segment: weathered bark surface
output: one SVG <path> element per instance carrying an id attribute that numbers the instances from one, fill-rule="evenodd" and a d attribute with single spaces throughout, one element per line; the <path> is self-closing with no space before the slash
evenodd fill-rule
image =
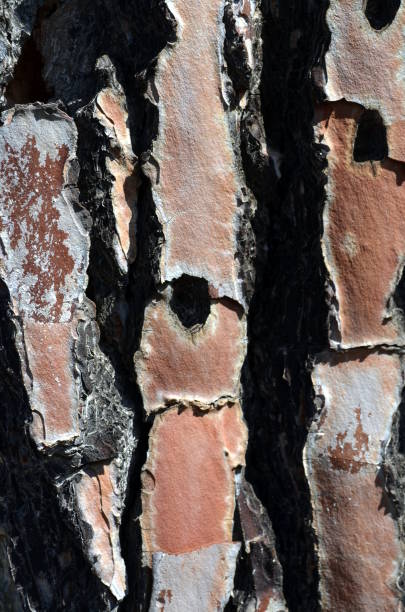
<path id="1" fill-rule="evenodd" d="M 277 612 L 401 610 L 403 605 L 405 436 L 403 411 L 405 324 L 404 268 L 405 256 L 405 163 L 404 8 L 399 0 L 136 0 L 0 0 L 0 612 L 204 611 Z"/>

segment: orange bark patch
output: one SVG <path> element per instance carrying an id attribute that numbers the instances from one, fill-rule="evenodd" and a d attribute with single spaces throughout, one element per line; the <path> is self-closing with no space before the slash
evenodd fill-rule
<path id="1" fill-rule="evenodd" d="M 82 299 L 85 291 L 88 250 L 88 236 L 75 214 L 73 206 L 75 173 L 72 163 L 76 145 L 75 123 L 61 111 L 51 105 L 19 107 L 6 112 L 0 131 L 0 230 L 3 249 L 1 275 L 9 290 L 15 314 L 20 317 L 25 343 L 18 343 L 25 383 L 33 413 L 32 434 L 38 444 L 51 445 L 61 441 L 72 441 L 78 434 L 78 398 L 75 386 L 73 347 L 75 319 L 73 312 Z"/>
<path id="2" fill-rule="evenodd" d="M 112 202 L 116 223 L 117 232 L 124 255 L 130 263 L 135 260 L 136 251 L 135 244 L 135 225 L 134 221 L 135 209 L 138 194 L 139 182 L 138 177 L 133 175 L 134 171 L 134 167 L 129 161 L 121 160 L 112 160 L 108 162 L 108 167 L 114 178 L 114 184 L 112 192 Z"/>
<path id="3" fill-rule="evenodd" d="M 401 264 L 405 255 L 405 168 L 402 163 L 391 160 L 357 163 L 353 161 L 352 155 L 357 124 L 362 112 L 359 106 L 342 102 L 322 106 L 317 113 L 324 140 L 330 149 L 328 157 L 329 167 L 329 202 L 324 214 L 324 233 L 325 255 L 330 274 L 337 290 L 342 346 L 352 346 L 399 342 L 399 329 L 387 311 L 388 300 L 395 287 Z"/>
<path id="4" fill-rule="evenodd" d="M 344 99 L 359 103 L 366 107 L 379 109 L 387 124 L 398 120 L 405 119 L 404 110 L 405 89 L 401 72 L 404 68 L 403 55 L 403 30 L 405 23 L 405 11 L 403 5 L 399 10 L 392 24 L 385 30 L 375 31 L 370 25 L 365 15 L 363 0 L 332 0 L 327 15 L 328 24 L 332 35 L 330 48 L 326 56 L 326 64 L 328 80 L 326 90 L 329 100 Z"/>
<path id="5" fill-rule="evenodd" d="M 235 249 L 235 233 L 233 225 L 237 207 L 236 198 L 237 187 L 229 130 L 221 96 L 221 84 L 218 51 L 221 38 L 222 4 L 219 0 L 176 0 L 170 4 L 178 23 L 178 42 L 160 55 L 156 83 L 160 99 L 160 132 L 153 153 L 159 164 L 159 177 L 155 186 L 159 218 L 163 225 L 165 237 L 162 256 L 162 280 L 178 278 L 184 273 L 204 278 L 217 287 L 222 287 L 226 296 L 235 297 L 236 269 L 234 253 Z"/>
<path id="6" fill-rule="evenodd" d="M 376 471 L 371 465 L 356 474 L 331 471 L 320 461 L 316 471 L 316 478 L 311 487 L 314 498 L 314 524 L 319 542 L 318 551 L 320 563 L 322 610 L 333 612 L 340 610 L 366 611 L 375 610 L 390 612 L 398 609 L 399 599 L 395 592 L 395 578 L 401 553 L 395 524 L 391 515 L 391 509 L 384 506 L 384 497 L 376 482 Z"/>
<path id="7" fill-rule="evenodd" d="M 344 354 L 328 354 L 328 361 L 315 366 L 312 377 L 316 394 L 324 399 L 323 418 L 312 426 L 305 449 L 306 470 L 312 497 L 314 525 L 317 534 L 323 610 L 396 610 L 398 599 L 394 589 L 401 553 L 397 530 L 387 498 L 377 478 L 382 448 L 390 434 L 392 419 L 401 401 L 402 375 L 400 358 L 396 355 L 371 354 L 365 349 Z"/>
<path id="8" fill-rule="evenodd" d="M 129 131 L 127 124 L 128 116 L 125 106 L 124 95 L 120 95 L 112 89 L 106 89 L 101 91 L 97 97 L 97 105 L 108 120 L 113 126 L 118 142 L 125 148 L 131 149 L 131 143 Z"/>
<path id="9" fill-rule="evenodd" d="M 392 124 L 387 127 L 387 138 L 389 149 L 389 154 L 390 158 L 401 161 L 405 162 L 405 118 L 404 120 L 400 120 Z"/>
<path id="10" fill-rule="evenodd" d="M 226 300 L 212 304 L 210 314 L 203 328 L 194 334 L 184 328 L 164 300 L 152 304 L 146 309 L 141 349 L 135 360 L 139 383 L 141 387 L 146 411 L 151 412 L 174 400 L 195 400 L 205 403 L 212 403 L 224 396 L 236 397 L 238 393 L 240 370 L 244 356 L 245 347 L 243 341 L 245 330 L 244 324 L 232 302 Z"/>
<path id="11" fill-rule="evenodd" d="M 55 323 L 47 324 L 35 321 L 25 321 L 24 326 L 24 335 L 30 371 L 32 375 L 32 407 L 34 411 L 32 433 L 37 443 L 51 444 L 62 440 L 71 439 L 78 434 L 78 399 L 76 392 L 73 375 L 72 336 L 72 324 Z"/>
<path id="12" fill-rule="evenodd" d="M 117 523 L 118 511 L 116 505 L 116 497 L 114 491 L 114 471 L 111 465 L 99 465 L 94 468 L 89 468 L 80 473 L 80 480 L 75 484 L 77 499 L 82 521 L 91 526 L 92 534 L 89 539 L 89 550 L 93 567 L 102 582 L 108 586 L 116 598 L 120 600 L 124 597 L 126 589 L 126 579 L 124 563 L 120 553 L 119 538 L 119 527 Z"/>
<path id="13" fill-rule="evenodd" d="M 136 206 L 140 181 L 135 169 L 136 158 L 133 153 L 128 125 L 128 116 L 124 94 L 113 89 L 104 89 L 98 95 L 96 101 L 97 107 L 96 114 L 101 123 L 115 135 L 111 148 L 112 159 L 107 159 L 107 166 L 114 178 L 114 183 L 111 195 L 113 209 L 116 221 L 116 230 L 124 256 L 130 262 L 134 261 L 136 253 L 135 238 Z"/>
<path id="14" fill-rule="evenodd" d="M 158 551 L 177 553 L 190 551 L 216 543 L 231 542 L 234 506 L 234 468 L 244 463 L 244 457 L 247 434 L 239 404 L 229 404 L 221 409 L 205 413 L 195 412 L 190 408 L 184 409 L 173 408 L 156 417 L 150 436 L 150 446 L 144 473 L 146 478 L 142 494 L 143 506 L 142 523 L 144 546 L 147 553 Z"/>

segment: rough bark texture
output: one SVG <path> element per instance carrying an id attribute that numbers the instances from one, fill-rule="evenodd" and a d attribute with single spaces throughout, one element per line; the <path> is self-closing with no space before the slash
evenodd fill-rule
<path id="1" fill-rule="evenodd" d="M 0 0 L 0 612 L 155 612 L 401 611 L 404 602 L 405 482 L 404 350 L 405 344 L 405 170 L 404 5 L 395 0 Z"/>

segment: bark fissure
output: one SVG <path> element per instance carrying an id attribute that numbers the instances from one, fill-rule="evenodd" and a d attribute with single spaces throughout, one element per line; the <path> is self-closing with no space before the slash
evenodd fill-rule
<path id="1" fill-rule="evenodd" d="M 249 428 L 246 475 L 268 512 L 275 532 L 277 552 L 283 569 L 284 594 L 289 610 L 319 610 L 316 540 L 311 527 L 312 515 L 309 489 L 303 466 L 302 455 L 313 413 L 313 392 L 310 377 L 311 356 L 327 344 L 325 293 L 326 272 L 323 264 L 320 246 L 322 231 L 321 214 L 324 202 L 324 152 L 315 142 L 312 127 L 314 87 L 308 75 L 321 70 L 329 36 L 324 21 L 327 3 L 313 7 L 299 3 L 293 6 L 263 3 L 263 65 L 260 92 L 260 106 L 264 123 L 268 157 L 259 156 L 260 144 L 253 136 L 250 126 L 255 120 L 254 111 L 247 115 L 245 125 L 245 165 L 249 182 L 259 203 L 254 223 L 257 247 L 256 269 L 257 278 L 248 321 L 248 353 L 244 378 L 244 406 Z"/>

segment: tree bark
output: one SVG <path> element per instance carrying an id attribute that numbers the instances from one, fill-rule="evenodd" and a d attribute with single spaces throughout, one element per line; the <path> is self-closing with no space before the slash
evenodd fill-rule
<path id="1" fill-rule="evenodd" d="M 0 611 L 242 612 L 403 610 L 405 442 L 403 420 L 404 363 L 405 161 L 405 118 L 402 46 L 405 11 L 399 0 L 119 0 L 0 0 Z"/>

